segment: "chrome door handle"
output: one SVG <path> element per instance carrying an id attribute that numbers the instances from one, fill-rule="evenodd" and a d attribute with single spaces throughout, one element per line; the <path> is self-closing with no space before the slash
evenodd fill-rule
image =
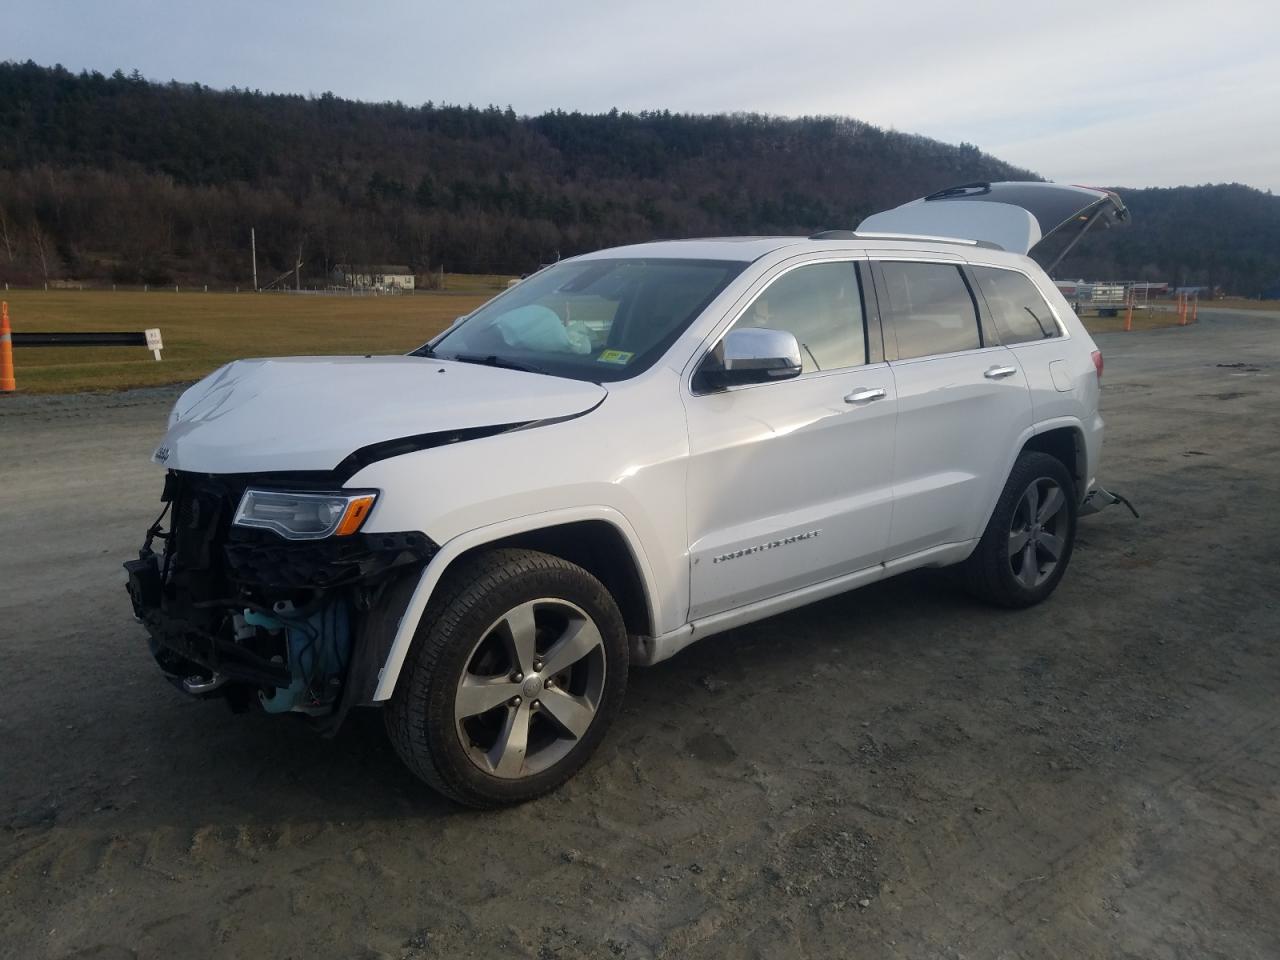
<path id="1" fill-rule="evenodd" d="M 869 402 L 886 398 L 886 390 L 882 388 L 860 388 L 847 395 L 844 399 L 846 403 L 853 404 Z"/>
<path id="2" fill-rule="evenodd" d="M 994 380 L 1006 378 L 1015 375 L 1019 370 L 1013 366 L 994 366 L 984 372 L 984 377 Z"/>

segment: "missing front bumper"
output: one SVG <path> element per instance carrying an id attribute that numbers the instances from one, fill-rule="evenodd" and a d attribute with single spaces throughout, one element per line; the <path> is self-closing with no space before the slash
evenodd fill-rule
<path id="1" fill-rule="evenodd" d="M 259 705 L 272 712 L 302 712 L 335 725 L 351 704 L 363 702 L 372 694 L 367 679 L 379 666 L 363 662 L 376 654 L 361 643 L 361 623 L 388 583 L 423 566 L 439 548 L 420 532 L 360 534 L 320 541 L 285 541 L 269 531 L 243 530 L 229 525 L 235 502 L 246 482 L 269 484 L 266 478 L 205 477 L 170 471 L 163 498 L 173 512 L 167 533 L 154 523 L 137 558 L 124 563 L 134 615 L 148 630 L 150 651 L 165 676 L 180 690 L 199 698 L 224 697 L 234 706 Z M 163 557 L 150 549 L 153 538 L 164 542 Z"/>

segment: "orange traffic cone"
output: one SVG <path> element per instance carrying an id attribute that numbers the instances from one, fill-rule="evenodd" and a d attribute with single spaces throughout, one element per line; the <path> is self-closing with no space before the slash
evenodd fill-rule
<path id="1" fill-rule="evenodd" d="M 0 304 L 0 394 L 13 393 L 16 389 L 12 350 L 12 340 L 7 301 Z"/>

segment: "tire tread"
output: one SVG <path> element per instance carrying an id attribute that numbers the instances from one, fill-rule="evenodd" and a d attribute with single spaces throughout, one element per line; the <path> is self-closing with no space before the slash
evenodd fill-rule
<path id="1" fill-rule="evenodd" d="M 1077 508 L 1075 488 L 1070 471 L 1058 458 L 1040 451 L 1025 451 L 1016 460 L 981 539 L 971 555 L 960 567 L 962 585 L 972 596 L 994 605 L 1010 608 L 1022 608 L 1036 604 L 1050 595 L 1065 572 L 1074 546 Z M 1048 475 L 1058 482 L 1069 501 L 1064 508 L 1070 511 L 1070 536 L 1058 569 L 1050 580 L 1031 591 L 1018 587 L 1008 568 L 1007 541 L 1008 527 L 1014 508 L 1032 478 Z"/>
<path id="2" fill-rule="evenodd" d="M 557 574 L 582 585 L 584 579 L 597 593 L 596 600 L 616 617 L 616 624 L 600 624 L 601 631 L 611 628 L 625 632 L 615 602 L 601 582 L 580 567 L 553 555 L 526 549 L 500 548 L 464 558 L 446 572 L 438 585 L 415 632 L 412 648 L 402 667 L 395 691 L 385 715 L 386 730 L 395 750 L 409 770 L 435 790 L 454 801 L 473 808 L 489 809 L 507 805 L 510 801 L 488 797 L 459 785 L 460 777 L 452 776 L 445 757 L 437 756 L 430 746 L 431 683 L 441 658 L 448 652 L 463 620 L 478 603 L 512 581 L 533 574 Z M 575 770 L 570 770 L 560 782 L 569 778 Z M 625 665 L 621 683 L 625 686 Z"/>

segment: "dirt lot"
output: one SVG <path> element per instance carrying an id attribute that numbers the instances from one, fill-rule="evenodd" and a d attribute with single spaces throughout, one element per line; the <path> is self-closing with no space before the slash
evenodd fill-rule
<path id="1" fill-rule="evenodd" d="M 13 957 L 580 957 L 1273 958 L 1280 955 L 1280 592 L 1280 316 L 1202 312 L 1198 326 L 1105 336 L 1106 480 L 1138 503 L 1141 522 L 1116 509 L 1085 521 L 1071 571 L 1051 603 L 1012 614 L 976 607 L 935 574 L 911 575 L 716 638 L 634 678 L 626 710 L 597 760 L 560 794 L 513 811 L 480 815 L 449 807 L 403 773 L 370 714 L 327 743 L 296 724 L 185 701 L 158 678 L 127 608 L 119 568 L 157 509 L 158 473 L 146 463 L 173 391 L 0 400 L 0 953 Z"/>

